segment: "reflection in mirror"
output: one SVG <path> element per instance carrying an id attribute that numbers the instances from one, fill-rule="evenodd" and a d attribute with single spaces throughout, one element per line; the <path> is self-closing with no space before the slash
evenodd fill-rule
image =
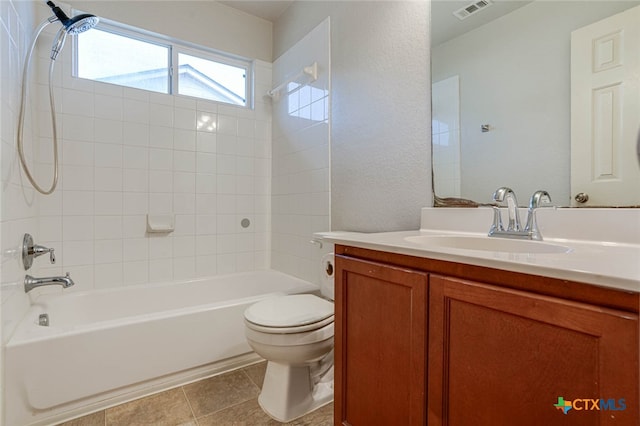
<path id="1" fill-rule="evenodd" d="M 598 51 L 575 53 L 580 40 L 572 42 L 572 33 L 579 29 L 590 34 L 592 24 L 625 12 L 633 24 L 623 31 L 626 45 L 633 38 L 640 40 L 640 12 L 632 13 L 640 1 L 546 1 L 493 1 L 460 21 L 453 13 L 474 2 L 434 0 L 432 4 L 432 133 L 434 188 L 437 206 L 441 200 L 460 198 L 488 204 L 496 188 L 507 185 L 515 190 L 523 205 L 536 190 L 548 190 L 556 206 L 619 206 L 640 205 L 640 200 L 626 195 L 640 193 L 640 168 L 634 160 L 635 170 L 621 170 L 625 158 L 636 157 L 636 146 L 640 124 L 639 68 L 627 73 L 627 81 L 602 83 L 607 87 L 619 86 L 622 91 L 610 90 L 598 98 L 595 94 L 599 88 L 580 85 L 571 64 L 583 63 L 588 56 L 592 61 L 584 68 L 589 70 L 593 61 L 599 60 L 610 68 L 619 68 L 613 63 L 619 55 L 626 66 L 640 66 L 640 45 L 634 51 L 624 52 L 618 48 L 622 43 L 595 35 L 590 37 L 603 40 Z M 598 188 L 593 189 L 576 182 L 577 168 L 586 170 Z M 575 199 L 579 193 L 589 194 L 589 201 L 580 205 Z M 607 189 L 613 181 L 625 183 L 625 188 Z M 587 148 L 585 153 L 576 148 L 576 143 Z M 635 98 L 636 106 L 629 106 L 629 99 Z M 614 193 L 614 199 L 603 197 Z"/>

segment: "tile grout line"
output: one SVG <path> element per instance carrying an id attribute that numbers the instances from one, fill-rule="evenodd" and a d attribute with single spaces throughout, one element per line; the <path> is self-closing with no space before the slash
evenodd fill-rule
<path id="1" fill-rule="evenodd" d="M 261 392 L 261 388 L 249 375 L 246 371 L 246 367 L 242 368 L 241 369 L 242 373 L 246 376 L 251 383 L 257 388 L 258 388 L 259 393 Z"/>
<path id="2" fill-rule="evenodd" d="M 214 414 L 217 414 L 221 412 L 238 406 L 254 399 L 255 398 L 250 398 L 233 404 L 215 411 L 211 412 L 204 416 L 202 416 L 202 418 L 210 416 Z M 258 397 L 255 397 L 256 401 Z"/>
<path id="3" fill-rule="evenodd" d="M 199 422 L 192 407 L 191 401 L 189 399 L 184 389 L 184 386 L 180 386 L 180 388 L 186 400 L 193 418 L 196 424 L 196 426 L 199 425 Z"/>
<path id="4" fill-rule="evenodd" d="M 217 410 L 207 414 L 204 416 L 202 416 L 203 418 L 223 411 L 238 406 L 254 399 L 254 397 L 247 399 Z M 252 380 L 246 372 L 245 369 L 247 367 L 243 367 L 238 369 L 239 370 L 247 377 L 250 382 L 251 383 L 257 388 L 259 392 L 261 391 L 260 387 Z M 256 401 L 259 395 L 255 397 Z M 200 424 L 199 423 L 196 418 L 197 423 Z M 188 396 L 187 399 L 188 401 Z"/>

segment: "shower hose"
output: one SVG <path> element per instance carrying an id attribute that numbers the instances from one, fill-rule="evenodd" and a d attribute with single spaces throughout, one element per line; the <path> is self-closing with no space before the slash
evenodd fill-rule
<path id="1" fill-rule="evenodd" d="M 48 190 L 43 189 L 36 181 L 27 164 L 24 152 L 24 131 L 25 111 L 28 89 L 28 83 L 30 64 L 34 48 L 37 40 L 40 34 L 46 26 L 50 24 L 50 20 L 46 20 L 37 28 L 31 45 L 27 53 L 23 70 L 21 94 L 21 102 L 19 112 L 19 120 L 17 132 L 17 148 L 20 161 L 25 174 L 29 181 L 38 192 L 45 195 L 53 193 L 57 185 L 58 179 L 58 148 L 56 115 L 52 80 L 54 69 L 55 59 L 51 59 L 49 67 L 48 85 L 49 87 L 49 97 L 51 116 L 53 137 L 53 162 L 54 166 L 52 183 Z"/>

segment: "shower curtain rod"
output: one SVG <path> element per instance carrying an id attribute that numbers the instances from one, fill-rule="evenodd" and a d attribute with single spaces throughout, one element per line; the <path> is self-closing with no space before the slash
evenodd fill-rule
<path id="1" fill-rule="evenodd" d="M 301 77 L 306 76 L 310 77 L 309 83 L 314 82 L 318 77 L 318 66 L 316 61 L 310 65 L 305 67 L 298 73 L 284 82 L 275 87 L 267 92 L 268 96 L 274 99 L 279 99 L 280 91 L 290 83 L 295 81 Z"/>

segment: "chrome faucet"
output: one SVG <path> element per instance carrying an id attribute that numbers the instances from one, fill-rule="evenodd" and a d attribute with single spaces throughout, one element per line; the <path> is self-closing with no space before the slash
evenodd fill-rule
<path id="1" fill-rule="evenodd" d="M 26 233 L 23 238 L 22 255 L 23 264 L 25 269 L 26 270 L 30 269 L 32 265 L 35 258 L 44 254 L 49 253 L 49 259 L 51 264 L 54 264 L 56 260 L 53 248 L 48 248 L 34 243 L 33 237 L 30 234 Z"/>
<path id="2" fill-rule="evenodd" d="M 536 210 L 544 204 L 551 204 L 551 197 L 547 191 L 540 190 L 535 192 L 532 196 L 530 200 L 526 224 L 522 229 L 518 208 L 517 199 L 513 190 L 507 187 L 500 187 L 493 195 L 493 200 L 497 202 L 502 202 L 506 201 L 509 215 L 508 224 L 506 230 L 502 223 L 500 209 L 496 206 L 493 207 L 494 217 L 488 236 L 493 237 L 516 238 L 538 240 L 542 240 L 542 236 L 538 228 L 536 220 Z"/>
<path id="3" fill-rule="evenodd" d="M 70 276 L 71 275 L 67 272 L 65 276 L 39 278 L 35 278 L 29 275 L 25 276 L 24 284 L 25 292 L 27 293 L 35 288 L 44 286 L 53 285 L 60 285 L 64 288 L 67 288 L 75 284 L 74 283 Z"/>
<path id="4" fill-rule="evenodd" d="M 519 217 L 518 205 L 516 196 L 514 192 L 511 188 L 506 187 L 502 187 L 494 192 L 493 196 L 493 200 L 497 202 L 502 202 L 506 200 L 507 204 L 508 211 L 509 217 L 508 226 L 506 231 L 511 232 L 517 232 L 521 231 L 520 216 Z"/>

